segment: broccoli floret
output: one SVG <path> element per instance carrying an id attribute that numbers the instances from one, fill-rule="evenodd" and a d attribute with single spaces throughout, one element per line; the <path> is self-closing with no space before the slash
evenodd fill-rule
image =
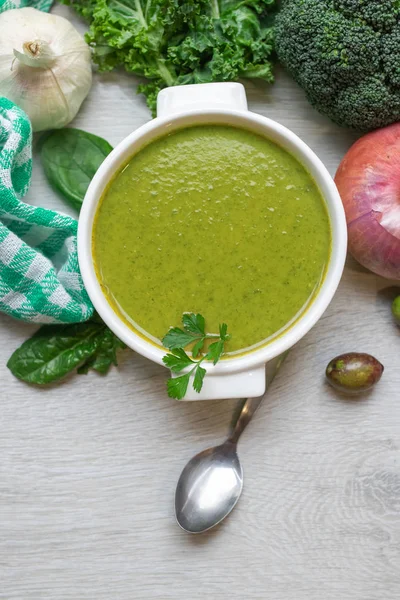
<path id="1" fill-rule="evenodd" d="M 400 120 L 400 0 L 282 0 L 281 10 L 276 18 L 276 51 L 281 62 L 305 91 L 310 102 L 321 112 L 327 115 L 338 124 L 365 131 L 381 127 Z"/>

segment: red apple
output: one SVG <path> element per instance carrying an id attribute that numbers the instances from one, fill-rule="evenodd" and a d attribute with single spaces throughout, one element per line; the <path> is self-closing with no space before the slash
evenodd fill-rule
<path id="1" fill-rule="evenodd" d="M 342 199 L 346 215 L 349 239 L 349 251 L 361 264 L 378 275 L 392 279 L 400 280 L 400 122 L 372 132 L 360 139 L 352 146 L 342 161 L 335 176 L 335 181 Z"/>

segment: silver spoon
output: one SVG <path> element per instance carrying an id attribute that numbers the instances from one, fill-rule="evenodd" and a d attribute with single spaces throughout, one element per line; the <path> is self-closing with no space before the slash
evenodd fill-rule
<path id="1" fill-rule="evenodd" d="M 204 450 L 195 456 L 187 463 L 180 476 L 177 486 L 175 498 L 175 513 L 178 524 L 186 531 L 192 533 L 200 533 L 208 530 L 220 523 L 232 510 L 238 501 L 243 487 L 243 471 L 238 458 L 237 449 L 238 440 L 265 396 L 243 400 L 240 412 L 227 440 L 221 445 Z M 275 376 L 287 353 L 267 364 L 267 389 Z"/>

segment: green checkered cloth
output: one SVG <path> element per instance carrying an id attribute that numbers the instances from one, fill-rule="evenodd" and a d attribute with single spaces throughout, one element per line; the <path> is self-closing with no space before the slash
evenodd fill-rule
<path id="1" fill-rule="evenodd" d="M 32 162 L 31 157 L 32 135 L 30 122 L 25 113 L 8 99 L 0 97 L 0 310 L 20 320 L 37 323 L 73 323 L 87 320 L 93 313 L 93 308 L 84 287 L 79 270 L 77 255 L 77 221 L 65 215 L 46 209 L 34 207 L 21 201 L 30 186 Z M 51 8 L 52 0 L 0 0 L 0 13 L 6 10 L 30 6 L 46 12 Z"/>
<path id="2" fill-rule="evenodd" d="M 26 114 L 8 99 L 0 97 L 0 310 L 20 320 L 37 323 L 73 323 L 87 320 L 93 314 L 93 308 L 84 287 L 78 266 L 77 251 L 77 221 L 71 217 L 49 210 L 29 205 L 21 201 L 29 188 L 32 164 L 31 155 L 32 135 L 30 122 Z"/>
<path id="3" fill-rule="evenodd" d="M 53 3 L 53 0 L 0 0 L 0 13 L 6 10 L 28 7 L 33 7 L 39 10 L 45 11 L 49 11 Z"/>

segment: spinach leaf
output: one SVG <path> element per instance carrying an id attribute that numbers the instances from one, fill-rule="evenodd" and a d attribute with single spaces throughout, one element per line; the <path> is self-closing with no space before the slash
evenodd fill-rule
<path id="1" fill-rule="evenodd" d="M 77 370 L 78 374 L 86 374 L 91 369 L 103 374 L 107 373 L 112 364 L 118 366 L 116 353 L 118 349 L 125 349 L 126 345 L 118 338 L 106 327 L 105 327 L 99 344 L 95 353 L 88 358 Z"/>
<path id="2" fill-rule="evenodd" d="M 117 364 L 116 357 L 116 349 L 126 347 L 103 323 L 94 319 L 83 323 L 68 325 L 46 325 L 41 327 L 32 337 L 27 340 L 13 353 L 6 365 L 16 377 L 25 382 L 37 384 L 48 384 L 57 381 L 79 366 L 78 373 L 87 373 L 89 369 L 93 369 L 103 374 L 107 373 L 111 364 Z"/>
<path id="3" fill-rule="evenodd" d="M 75 209 L 79 211 L 89 184 L 92 178 L 103 161 L 113 148 L 107 141 L 93 134 L 78 129 L 66 128 L 67 129 L 55 130 L 45 136 L 41 145 L 41 160 L 47 178 L 52 186 L 56 188 Z"/>
<path id="4" fill-rule="evenodd" d="M 91 369 L 105 375 L 112 364 L 117 365 L 116 351 L 127 347 L 108 328 L 96 313 L 88 322 L 70 325 L 44 325 L 29 339 L 24 342 L 10 357 L 7 366 L 16 377 L 25 382 L 37 384 L 47 384 L 57 381 L 75 369 L 80 374 L 85 374 Z M 42 139 L 41 148 L 42 163 L 47 177 L 51 184 L 79 211 L 89 184 L 93 176 L 104 159 L 112 151 L 112 146 L 102 138 L 78 129 L 70 128 L 51 132 Z"/>

